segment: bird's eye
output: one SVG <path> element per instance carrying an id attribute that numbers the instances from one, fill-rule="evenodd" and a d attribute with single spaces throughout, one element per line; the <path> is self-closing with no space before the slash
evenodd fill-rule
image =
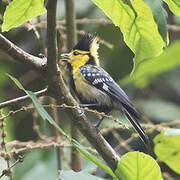
<path id="1" fill-rule="evenodd" d="M 79 52 L 75 51 L 73 53 L 74 56 L 81 54 Z"/>

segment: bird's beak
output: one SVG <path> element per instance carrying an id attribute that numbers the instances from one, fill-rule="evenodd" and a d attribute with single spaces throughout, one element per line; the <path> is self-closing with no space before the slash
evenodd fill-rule
<path id="1" fill-rule="evenodd" d="M 68 62 L 68 61 L 70 57 L 70 53 L 65 53 L 61 54 L 61 60 L 67 62 Z"/>

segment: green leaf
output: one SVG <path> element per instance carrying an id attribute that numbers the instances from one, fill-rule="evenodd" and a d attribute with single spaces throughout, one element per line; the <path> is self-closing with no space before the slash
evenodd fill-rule
<path id="1" fill-rule="evenodd" d="M 160 168 L 155 160 L 150 156 L 141 152 L 129 152 L 122 156 L 120 161 L 118 162 L 118 166 L 115 172 L 115 173 L 119 179 L 120 180 L 154 180 L 163 180 L 161 174 Z"/>
<path id="2" fill-rule="evenodd" d="M 62 170 L 60 173 L 60 179 L 63 180 L 71 180 L 69 179 L 78 180 L 102 180 L 104 179 L 96 176 L 94 176 L 86 172 L 80 171 L 82 172 L 75 172 L 71 170 Z"/>
<path id="3" fill-rule="evenodd" d="M 135 72 L 134 73 L 131 77 L 128 77 L 122 80 L 121 82 L 122 84 L 126 84 L 132 82 L 136 84 L 136 85 L 140 87 L 145 87 L 149 82 L 150 84 L 151 80 L 154 76 L 172 69 L 178 66 L 180 66 L 180 56 L 177 56 L 177 54 L 179 54 L 180 45 L 180 41 L 176 41 L 170 45 L 161 55 L 155 58 L 145 61 L 138 65 Z"/>
<path id="4" fill-rule="evenodd" d="M 112 170 L 106 165 L 101 162 L 98 158 L 92 155 L 81 145 L 76 141 L 74 140 L 72 140 L 73 145 L 75 146 L 77 150 L 89 160 L 105 171 L 107 173 L 113 177 L 115 178 L 116 177 Z"/>
<path id="5" fill-rule="evenodd" d="M 9 74 L 7 72 L 6 75 L 10 77 L 10 79 L 14 81 L 14 82 L 18 87 L 20 89 L 24 91 L 26 90 L 24 88 L 18 80 Z"/>
<path id="6" fill-rule="evenodd" d="M 42 0 L 13 0 L 7 7 L 5 12 L 4 15 L 3 19 L 4 19 L 2 26 L 2 32 L 7 31 L 14 27 L 18 26 L 29 20 L 30 20 L 36 16 L 40 15 L 46 12 L 46 10 L 44 7 L 44 1 Z"/>
<path id="7" fill-rule="evenodd" d="M 170 9 L 174 14 L 179 15 L 180 15 L 180 1 L 178 0 L 164 0 L 168 5 Z"/>
<path id="8" fill-rule="evenodd" d="M 101 168 L 107 173 L 111 175 L 111 176 L 115 178 L 116 177 L 112 170 L 106 165 L 101 162 L 98 158 L 91 154 L 81 145 L 75 140 L 69 137 L 58 125 L 47 112 L 44 108 L 39 102 L 36 96 L 33 92 L 25 90 L 18 80 L 12 76 L 8 74 L 7 74 L 14 82 L 17 86 L 25 92 L 31 99 L 35 107 L 39 114 L 42 118 L 42 119 L 46 120 L 56 128 L 60 133 L 66 137 L 69 142 L 73 144 L 76 149 L 85 157 L 89 160 L 97 165 Z"/>
<path id="9" fill-rule="evenodd" d="M 155 144 L 154 151 L 157 157 L 160 161 L 164 162 L 172 169 L 177 173 L 180 174 L 180 142 L 180 129 L 163 129 L 160 134 L 155 137 L 153 141 L 154 141 Z"/>
<path id="10" fill-rule="evenodd" d="M 27 94 L 31 99 L 36 109 L 43 120 L 46 120 L 51 124 L 63 135 L 68 138 L 69 138 L 68 136 L 58 125 L 47 112 L 44 108 L 39 102 L 36 96 L 33 92 L 25 90 L 21 84 L 17 79 L 12 76 L 8 74 L 7 74 L 14 82 L 17 86 Z"/>
<path id="11" fill-rule="evenodd" d="M 113 23 L 120 28 L 123 34 L 124 38 L 124 40 L 126 43 L 135 54 L 134 66 L 146 59 L 152 58 L 159 55 L 163 52 L 163 48 L 165 45 L 165 43 L 161 37 L 158 31 L 157 25 L 154 21 L 152 13 L 149 7 L 141 0 L 131 0 L 127 1 L 119 0 L 100 0 L 102 1 L 96 0 L 92 0 L 96 5 L 100 7 L 109 18 L 112 19 Z"/>
<path id="12" fill-rule="evenodd" d="M 163 0 L 144 0 L 145 4 L 146 2 L 147 4 L 151 9 L 153 14 L 154 19 L 158 26 L 158 30 L 165 43 L 168 44 L 168 32 L 167 21 L 167 17 L 168 15 L 166 11 L 163 7 Z"/>

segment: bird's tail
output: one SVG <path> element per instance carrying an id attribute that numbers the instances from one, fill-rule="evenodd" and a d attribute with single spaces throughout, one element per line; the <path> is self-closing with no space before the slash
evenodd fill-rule
<path id="1" fill-rule="evenodd" d="M 139 135 L 141 139 L 145 145 L 147 150 L 149 149 L 149 147 L 150 141 L 148 137 L 145 133 L 141 126 L 138 122 L 139 121 L 137 121 L 140 117 L 139 113 L 133 108 L 124 106 L 123 111 L 124 112 L 126 116 L 129 120 Z"/>

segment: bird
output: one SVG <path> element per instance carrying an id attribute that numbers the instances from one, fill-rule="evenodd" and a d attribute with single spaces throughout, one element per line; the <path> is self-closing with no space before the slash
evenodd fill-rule
<path id="1" fill-rule="evenodd" d="M 65 53 L 61 55 L 62 60 L 66 61 L 70 79 L 70 84 L 73 90 L 78 98 L 80 102 L 80 107 L 87 107 L 90 109 L 96 110 L 99 112 L 103 112 L 106 114 L 110 113 L 113 110 L 117 110 L 123 112 L 132 125 L 139 135 L 141 139 L 144 143 L 147 148 L 150 141 L 148 137 L 141 126 L 138 121 L 141 117 L 140 113 L 137 111 L 126 94 L 120 87 L 106 71 L 100 66 L 100 62 L 98 52 L 99 45 L 97 36 L 93 36 L 88 33 L 83 36 L 73 48 L 70 53 Z M 97 123 L 96 128 L 100 128 L 99 127 L 103 119 L 103 118 Z"/>

